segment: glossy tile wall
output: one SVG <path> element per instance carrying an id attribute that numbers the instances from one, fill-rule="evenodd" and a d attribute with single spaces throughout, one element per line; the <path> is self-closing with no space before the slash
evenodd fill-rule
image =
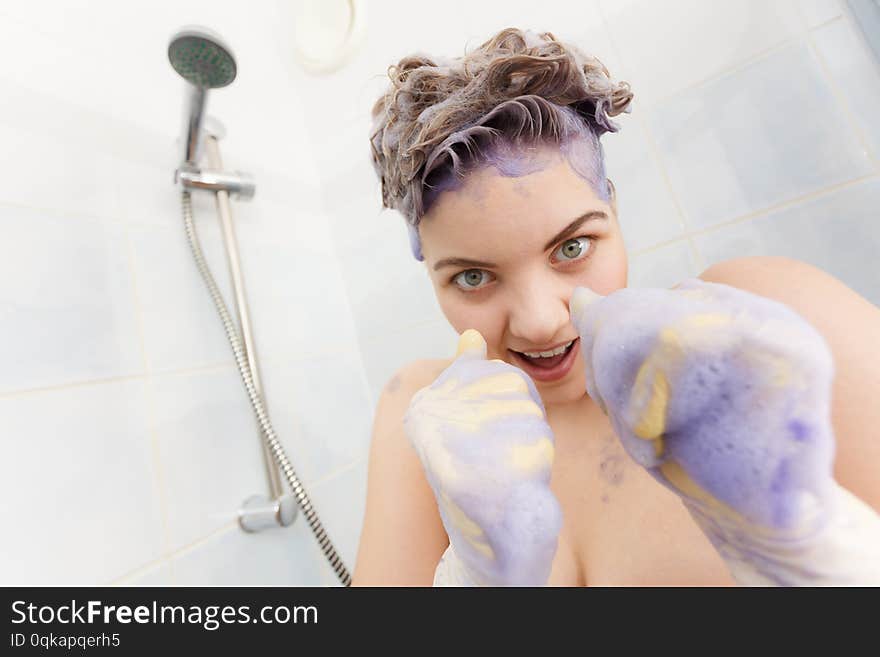
<path id="1" fill-rule="evenodd" d="M 348 566 L 353 566 L 363 511 L 369 433 L 375 401 L 393 371 L 409 360 L 450 355 L 456 338 L 437 305 L 425 270 L 410 257 L 402 218 L 382 209 L 367 142 L 370 106 L 385 86 L 386 67 L 412 51 L 458 55 L 507 25 L 547 30 L 599 56 L 616 77 L 631 81 L 636 97 L 632 114 L 621 118 L 622 132 L 603 138 L 631 260 L 631 285 L 669 285 L 719 260 L 741 255 L 780 254 L 813 262 L 880 304 L 878 202 L 880 198 L 880 74 L 843 4 L 834 0 L 709 2 L 686 0 L 446 2 L 427 16 L 402 0 L 368 3 L 366 44 L 355 60 L 338 73 L 314 78 L 297 69 L 291 53 L 291 3 L 266 2 L 243 14 L 233 2 L 124 3 L 93 1 L 86 11 L 71 3 L 39 1 L 0 5 L 0 139 L 5 151 L 0 196 L 0 432 L 5 450 L 0 475 L 5 532 L 0 563 L 0 583 L 334 584 L 304 522 L 274 533 L 244 535 L 234 523 L 238 503 L 265 486 L 256 429 L 218 318 L 187 251 L 173 175 L 184 85 L 169 67 L 164 52 L 169 35 L 186 23 L 206 23 L 230 41 L 239 59 L 239 79 L 211 96 L 209 108 L 229 129 L 222 151 L 227 168 L 252 171 L 259 185 L 256 199 L 233 209 L 269 409 L 278 432 Z M 196 200 L 197 226 L 215 276 L 230 301 L 221 237 L 209 199 Z"/>
<path id="2" fill-rule="evenodd" d="M 336 582 L 305 522 L 259 534 L 244 534 L 236 524 L 236 511 L 247 496 L 268 492 L 257 428 L 220 321 L 194 265 L 183 231 L 179 191 L 173 186 L 185 85 L 170 67 L 165 52 L 170 35 L 187 23 L 205 23 L 225 37 L 238 55 L 239 77 L 230 87 L 212 92 L 207 112 L 223 120 L 229 134 L 221 146 L 226 168 L 252 172 L 258 185 L 254 201 L 232 206 L 268 408 L 275 428 L 344 561 L 353 567 L 364 497 L 366 458 L 372 410 L 347 292 L 333 245 L 293 65 L 279 50 L 287 36 L 273 4 L 244 15 L 234 3 L 89 3 L 38 2 L 0 7 L 0 140 L 4 153 L 0 192 L 0 431 L 4 452 L 0 462 L 1 521 L 6 529 L 0 555 L 0 584 L 332 584 Z M 211 198 L 195 198 L 196 226 L 210 265 L 228 303 L 232 300 L 222 238 Z"/>

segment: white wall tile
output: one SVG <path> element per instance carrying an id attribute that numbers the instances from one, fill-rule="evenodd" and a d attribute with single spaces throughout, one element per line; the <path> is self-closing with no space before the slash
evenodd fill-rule
<path id="1" fill-rule="evenodd" d="M 347 255 L 340 259 L 358 332 L 362 336 L 373 336 L 380 335 L 389 329 L 389 321 L 397 327 L 434 319 L 442 317 L 425 265 L 413 258 L 404 221 L 401 217 L 396 224 L 354 243 L 343 243 Z"/>
<path id="2" fill-rule="evenodd" d="M 797 5 L 808 26 L 813 27 L 821 25 L 842 15 L 844 11 L 841 0 L 798 0 Z"/>
<path id="3" fill-rule="evenodd" d="M 301 515 L 287 528 L 277 527 L 254 533 L 245 532 L 237 526 L 224 530 L 206 541 L 176 556 L 171 563 L 175 584 L 185 586 L 320 586 L 324 584 L 324 570 L 328 568 L 307 523 Z"/>
<path id="4" fill-rule="evenodd" d="M 664 2 L 649 0 L 599 0 L 611 34 L 623 64 L 622 76 L 629 81 L 639 102 L 651 106 L 675 93 L 712 76 L 800 33 L 804 27 L 797 10 L 797 0 L 743 0 L 735 2 L 707 2 L 703 0 L 668 0 Z"/>
<path id="5" fill-rule="evenodd" d="M 617 196 L 617 211 L 628 251 L 638 251 L 679 236 L 684 231 L 681 217 L 653 150 L 640 126 L 634 121 L 619 121 L 623 124 L 620 132 L 607 134 L 602 137 L 606 158 L 606 168 L 608 176 L 614 183 Z"/>
<path id="6" fill-rule="evenodd" d="M 3 328 L 3 339 L 0 343 L 0 392 L 143 373 L 143 361 L 124 231 L 120 225 L 101 220 L 0 205 L 0 287 L 0 324 Z"/>
<path id="7" fill-rule="evenodd" d="M 880 267 L 877 262 L 880 249 L 880 180 L 874 179 L 850 186 L 795 206 L 754 219 L 721 228 L 696 239 L 698 247 L 705 256 L 708 264 L 735 257 L 762 255 L 779 255 L 806 261 L 835 276 L 876 305 L 880 305 Z"/>
<path id="8" fill-rule="evenodd" d="M 138 295 L 142 310 L 147 363 L 151 371 L 162 371 L 209 366 L 233 362 L 233 354 L 207 288 L 201 278 L 189 248 L 181 219 L 177 229 L 133 226 L 129 229 Z M 202 250 L 215 280 L 233 317 L 231 285 L 222 240 L 213 213 L 196 213 L 195 224 Z"/>
<path id="9" fill-rule="evenodd" d="M 629 264 L 628 287 L 659 287 L 668 288 L 678 283 L 685 278 L 696 276 L 700 273 L 698 263 L 692 250 L 686 241 L 679 241 L 669 245 L 632 257 Z"/>
<path id="10" fill-rule="evenodd" d="M 113 163 L 108 156 L 82 145 L 66 143 L 58 139 L 37 134 L 38 126 L 33 131 L 22 125 L 11 125 L 4 123 L 0 125 L 0 141 L 3 145 L 4 159 L 1 171 L 4 179 L 3 189 L 0 193 L 0 202 L 118 220 L 119 210 L 111 179 Z"/>
<path id="11" fill-rule="evenodd" d="M 849 110 L 855 115 L 859 129 L 864 136 L 876 162 L 880 159 L 880 123 L 877 119 L 880 114 L 880 65 L 864 42 L 861 35 L 845 20 L 838 20 L 812 32 L 812 37 L 818 51 L 829 71 L 834 83 L 845 99 Z"/>
<path id="12" fill-rule="evenodd" d="M 312 243 L 281 237 L 267 231 L 261 232 L 241 230 L 238 234 L 242 273 L 251 313 L 252 325 L 259 355 L 266 358 L 296 358 L 325 351 L 344 349 L 356 341 L 355 332 L 345 284 L 339 266 L 338 242 L 328 239 L 316 241 L 314 250 Z M 323 217 L 317 216 L 311 220 L 319 223 Z"/>
<path id="13" fill-rule="evenodd" d="M 274 5 L 259 9 L 243 17 L 235 3 L 187 2 L 165 7 L 142 3 L 136 30 L 130 27 L 131 8 L 108 3 L 86 7 L 38 1 L 28 6 L 0 6 L 0 55 L 17 65 L 3 70 L 4 103 L 0 105 L 0 137 L 7 155 L 5 192 L 0 197 L 0 252 L 6 284 L 0 294 L 6 353 L 0 392 L 111 377 L 232 363 L 232 356 L 217 314 L 197 273 L 184 236 L 179 191 L 171 183 L 180 148 L 177 141 L 184 101 L 183 83 L 169 66 L 165 52 L 168 36 L 185 23 L 209 23 L 231 43 L 240 61 L 236 85 L 211 94 L 208 112 L 221 118 L 229 134 L 221 146 L 225 167 L 251 172 L 258 186 L 253 203 L 232 206 L 260 356 L 295 356 L 357 344 L 321 197 L 306 123 L 300 116 L 301 89 L 277 48 L 289 35 L 289 27 L 278 23 Z M 197 540 L 231 518 L 244 498 L 267 487 L 256 426 L 235 369 L 196 374 L 203 379 L 188 388 L 180 377 L 151 378 L 165 486 L 174 503 L 170 523 L 176 547 Z M 118 580 L 166 583 L 170 574 L 165 561 L 146 571 L 142 567 L 160 557 L 160 548 L 122 525 L 105 541 L 121 552 L 98 565 L 93 555 L 80 559 L 80 544 L 91 538 L 86 524 L 61 528 L 72 537 L 72 550 L 40 555 L 48 579 L 62 573 L 61 582 L 94 583 Z M 196 222 L 208 262 L 231 310 L 232 292 L 212 198 L 195 195 Z M 346 416 L 354 427 L 370 421 L 359 358 L 350 353 L 347 361 L 313 367 L 361 379 L 337 390 L 334 401 L 354 411 Z M 72 496 L 77 507 L 106 509 L 89 498 L 103 493 L 103 464 L 70 454 L 80 476 Z M 328 473 L 357 457 L 358 433 L 346 428 L 343 436 L 352 443 L 314 444 L 318 472 Z M 54 391 L 65 404 L 82 407 L 72 425 L 103 427 L 99 402 L 82 403 L 77 388 Z M 115 409 L 125 408 L 113 394 L 100 397 Z M 4 425 L 21 419 L 3 406 Z M 152 469 L 152 449 L 136 465 Z M 147 431 L 147 414 L 132 415 Z M 125 542 L 130 535 L 140 541 L 133 549 Z M 289 583 L 300 583 L 309 577 L 290 576 Z M 57 540 L 40 539 L 41 545 L 57 546 Z M 148 498 L 158 505 L 160 488 Z M 63 493 L 50 486 L 52 500 Z"/>
<path id="14" fill-rule="evenodd" d="M 4 17 L 0 22 L 0 54 L 5 62 L 15 62 L 14 66 L 4 66 L 3 77 L 29 89 L 49 94 L 58 103 L 64 104 L 69 103 L 94 110 L 112 104 L 114 91 L 118 92 L 118 85 L 113 84 L 114 77 L 107 74 L 111 58 L 87 52 L 44 33 L 19 17 L 9 15 L 10 7 L 7 3 L 3 8 Z M 46 11 L 45 16 L 57 15 L 58 6 Z M 82 37 L 81 33 L 69 32 L 71 38 Z M 26 11 L 33 11 L 36 7 L 20 5 Z M 37 15 L 34 11 L 32 22 L 37 22 Z M 88 18 L 90 12 L 82 12 L 84 18 Z"/>
<path id="15" fill-rule="evenodd" d="M 706 227 L 841 182 L 863 176 L 873 168 L 868 155 L 854 134 L 846 128 L 848 122 L 807 46 L 799 43 L 775 52 L 749 66 L 673 98 L 654 113 L 650 127 L 656 137 L 676 195 L 683 205 L 686 223 L 694 227 Z"/>
<path id="16" fill-rule="evenodd" d="M 208 113 L 220 118 L 228 130 L 227 142 L 236 150 L 272 168 L 287 170 L 295 177 L 317 183 L 306 125 L 302 117 L 302 92 L 291 75 L 292 63 L 282 58 L 279 48 L 291 36 L 292 28 L 279 22 L 275 4 L 267 4 L 244 14 L 235 3 L 198 0 L 162 5 L 140 1 L 123 5 L 104 1 L 84 7 L 48 0 L 1 8 L 5 18 L 0 23 L 0 46 L 4 61 L 17 61 L 17 66 L 6 69 L 5 77 L 69 103 L 115 117 L 123 116 L 136 125 L 175 138 L 181 129 L 184 101 L 184 82 L 172 69 L 167 57 L 167 41 L 181 26 L 195 24 L 207 25 L 220 34 L 231 47 L 237 59 L 238 75 L 232 86 L 210 92 Z M 135 29 L 130 16 L 138 16 Z"/>
<path id="17" fill-rule="evenodd" d="M 174 172 L 178 164 L 176 151 L 167 143 L 167 152 L 162 161 L 142 162 L 117 157 L 113 158 L 113 175 L 112 179 L 119 202 L 119 218 L 129 224 L 137 224 L 145 226 L 157 226 L 179 231 L 183 230 L 181 190 L 174 182 Z M 192 194 L 192 198 L 196 217 L 204 216 L 205 212 L 214 213 L 214 204 L 209 195 L 197 192 Z"/>
<path id="18" fill-rule="evenodd" d="M 367 478 L 367 462 L 364 460 L 314 487 L 310 494 L 315 507 L 328 534 L 337 552 L 350 572 L 354 569 L 361 532 L 365 507 Z"/>
<path id="19" fill-rule="evenodd" d="M 267 494 L 269 489 L 264 470 L 260 436 L 255 418 L 237 370 L 224 368 L 216 370 L 182 375 L 165 375 L 150 377 L 150 390 L 155 407 L 155 425 L 168 509 L 168 522 L 171 550 L 177 550 L 234 520 L 243 501 L 254 494 Z"/>
<path id="20" fill-rule="evenodd" d="M 371 393 L 374 407 L 377 402 L 383 388 L 389 381 L 394 373 L 404 365 L 415 360 L 430 358 L 452 358 L 455 354 L 459 335 L 444 318 L 415 325 L 399 331 L 388 331 L 383 335 L 361 338 L 362 357 Z"/>
<path id="21" fill-rule="evenodd" d="M 156 483 L 144 383 L 138 380 L 0 398 L 0 432 L 7 450 L 0 462 L 0 516 L 6 529 L 0 555 L 0 581 L 4 585 L 101 585 L 115 580 L 143 564 L 156 560 L 164 551 L 159 489 Z"/>
<path id="22" fill-rule="evenodd" d="M 329 219 L 328 225 L 334 238 L 347 244 L 354 244 L 393 226 L 403 227 L 404 220 L 401 214 L 395 210 L 383 208 L 380 182 L 369 161 L 368 152 L 365 148 L 364 152 L 353 158 L 350 166 L 325 179 L 322 187 L 324 191 L 322 199 Z"/>
<path id="23" fill-rule="evenodd" d="M 174 584 L 172 578 L 171 567 L 169 561 L 162 561 L 156 565 L 138 571 L 120 580 L 112 583 L 115 585 L 124 586 L 151 587 L 156 586 L 171 586 Z"/>
<path id="24" fill-rule="evenodd" d="M 347 351 L 312 357 L 304 355 L 296 359 L 280 359 L 266 362 L 261 368 L 263 384 L 272 421 L 299 478 L 307 486 L 367 456 L 372 422 L 373 408 L 363 371 L 360 354 L 355 343 Z"/>

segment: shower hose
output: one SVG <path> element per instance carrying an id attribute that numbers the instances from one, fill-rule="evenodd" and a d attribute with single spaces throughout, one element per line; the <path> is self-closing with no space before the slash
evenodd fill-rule
<path id="1" fill-rule="evenodd" d="M 188 241 L 199 271 L 208 288 L 215 306 L 222 320 L 227 337 L 233 350 L 238 368 L 263 436 L 278 466 L 283 473 L 319 545 L 343 586 L 351 586 L 351 577 L 342 560 L 336 551 L 306 493 L 273 429 L 265 408 L 256 390 L 240 337 L 203 255 L 194 224 L 190 191 L 182 191 L 183 216 Z"/>

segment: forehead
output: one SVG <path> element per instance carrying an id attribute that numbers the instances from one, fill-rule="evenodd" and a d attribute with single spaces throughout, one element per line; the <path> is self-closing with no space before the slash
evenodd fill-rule
<path id="1" fill-rule="evenodd" d="M 425 256 L 433 259 L 449 255 L 466 256 L 465 249 L 484 252 L 486 248 L 507 243 L 514 235 L 517 242 L 532 248 L 535 242 L 543 246 L 545 241 L 587 210 L 605 208 L 605 203 L 599 199 L 591 185 L 573 170 L 566 159 L 560 155 L 546 162 L 539 170 L 519 176 L 504 176 L 494 167 L 485 167 L 469 173 L 460 189 L 442 192 L 420 223 L 419 230 Z"/>

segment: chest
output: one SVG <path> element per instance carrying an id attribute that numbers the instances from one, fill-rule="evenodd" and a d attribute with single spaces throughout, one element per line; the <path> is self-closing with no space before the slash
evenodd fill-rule
<path id="1" fill-rule="evenodd" d="M 664 488 L 625 453 L 604 414 L 591 412 L 547 416 L 555 435 L 556 449 L 551 485 L 562 507 L 564 519 L 559 548 L 549 581 L 551 585 L 634 586 L 667 585 L 730 585 L 734 583 L 719 555 L 696 525 L 676 495 Z"/>

